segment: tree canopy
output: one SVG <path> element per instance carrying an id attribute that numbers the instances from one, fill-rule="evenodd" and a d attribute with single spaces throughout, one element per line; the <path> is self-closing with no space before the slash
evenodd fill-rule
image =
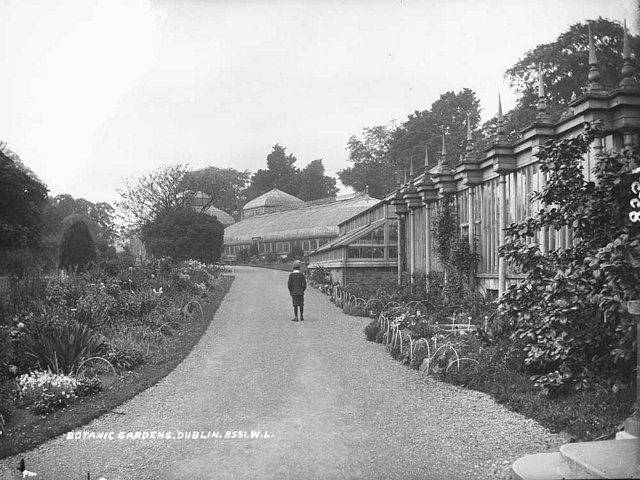
<path id="1" fill-rule="evenodd" d="M 0 152 L 0 250 L 12 250 L 37 246 L 40 242 L 41 232 L 41 214 L 46 202 L 47 190 L 46 186 L 17 165 L 12 159 Z"/>
<path id="2" fill-rule="evenodd" d="M 43 225 L 43 234 L 55 243 L 59 242 L 63 231 L 72 223 L 80 217 L 88 226 L 95 241 L 102 244 L 107 245 L 111 243 L 116 235 L 114 219 L 115 213 L 113 207 L 105 202 L 94 203 L 82 198 L 75 198 L 68 194 L 61 194 L 49 199 L 43 213 L 42 221 Z"/>
<path id="3" fill-rule="evenodd" d="M 588 23 L 577 23 L 572 25 L 552 42 L 538 45 L 529 51 L 514 65 L 506 71 L 505 77 L 509 85 L 517 92 L 518 96 L 515 107 L 505 114 L 505 127 L 510 138 L 516 136 L 520 130 L 532 123 L 536 114 L 536 104 L 538 100 L 538 65 L 541 65 L 548 107 L 547 112 L 556 119 L 566 107 L 574 94 L 578 96 L 584 93 L 588 82 L 588 32 L 590 24 L 601 77 L 600 84 L 609 89 L 617 87 L 620 80 L 620 73 L 623 61 L 623 25 L 603 18 L 599 18 Z M 629 42 L 632 53 L 632 61 L 636 63 L 640 53 L 640 37 L 629 35 Z M 495 131 L 496 121 L 495 117 L 483 126 L 484 135 L 492 135 Z"/>
<path id="4" fill-rule="evenodd" d="M 430 110 L 416 111 L 409 115 L 406 121 L 400 126 L 378 126 L 364 129 L 364 135 L 362 141 L 353 135 L 348 142 L 349 160 L 353 165 L 337 173 L 342 183 L 360 191 L 368 187 L 371 194 L 380 199 L 394 188 L 396 180 L 396 170 L 409 169 L 412 159 L 417 172 L 424 164 L 425 148 L 427 147 L 432 161 L 436 161 L 442 147 L 442 135 L 444 131 L 449 162 L 453 165 L 457 163 L 466 137 L 466 119 L 469 114 L 471 127 L 475 129 L 479 122 L 479 102 L 473 90 L 466 88 L 457 93 L 452 91 L 442 94 L 431 106 Z"/>
<path id="5" fill-rule="evenodd" d="M 190 199 L 190 195 L 184 195 L 185 183 L 190 172 L 187 166 L 179 164 L 157 169 L 146 174 L 133 181 L 129 181 L 119 192 L 122 198 L 117 204 L 124 213 L 124 219 L 130 230 L 137 230 L 153 220 L 158 216 L 166 213 L 171 210 L 186 206 Z"/>
<path id="6" fill-rule="evenodd" d="M 314 160 L 301 170 L 296 167 L 297 158 L 292 154 L 286 154 L 286 147 L 276 144 L 266 158 L 267 169 L 260 169 L 252 175 L 250 184 L 244 193 L 246 200 L 250 200 L 274 188 L 278 189 L 307 201 L 333 196 L 337 193 L 336 180 L 324 174 L 325 170 L 321 159 Z"/>
<path id="7" fill-rule="evenodd" d="M 218 261 L 222 252 L 224 227 L 218 220 L 206 214 L 195 211 L 189 208 L 174 208 L 161 213 L 152 220 L 144 225 L 142 229 L 142 238 L 148 252 L 159 257 L 165 256 L 180 260 L 194 259 L 207 263 L 212 263 Z"/>
<path id="8" fill-rule="evenodd" d="M 249 181 L 250 176 L 250 172 L 246 171 L 239 171 L 232 168 L 222 168 L 210 166 L 205 168 L 188 173 L 185 177 L 184 182 L 185 189 L 195 191 L 199 191 L 209 195 L 211 205 L 224 211 L 239 219 L 242 208 L 245 202 L 244 191 Z M 203 210 L 210 206 L 206 205 Z"/>

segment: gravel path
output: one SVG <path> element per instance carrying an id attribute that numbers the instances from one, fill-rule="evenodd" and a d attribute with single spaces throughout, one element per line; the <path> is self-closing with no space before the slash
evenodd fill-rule
<path id="1" fill-rule="evenodd" d="M 328 298 L 311 288 L 306 297 L 306 322 L 294 324 L 286 284 L 287 272 L 237 267 L 236 278 L 211 325 L 189 356 L 166 378 L 113 411 L 91 422 L 83 431 L 114 432 L 116 439 L 69 440 L 63 435 L 26 454 L 0 461 L 0 478 L 18 478 L 15 468 L 23 456 L 28 469 L 38 473 L 37 479 L 84 479 L 90 470 L 92 479 L 204 479 L 259 478 L 322 479 L 347 478 L 380 479 L 495 478 L 504 467 L 523 454 L 558 448 L 566 440 L 518 414 L 508 411 L 484 394 L 427 379 L 390 358 L 382 346 L 365 341 L 362 329 L 369 320 L 347 316 L 329 302 Z M 117 440 L 118 432 L 170 431 L 175 438 L 181 432 L 224 432 L 235 431 L 266 431 L 269 438 Z"/>

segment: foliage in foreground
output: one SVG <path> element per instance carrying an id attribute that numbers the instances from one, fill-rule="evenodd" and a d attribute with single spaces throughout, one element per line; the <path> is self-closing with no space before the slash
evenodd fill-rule
<path id="1" fill-rule="evenodd" d="M 209 295 L 224 288 L 227 282 L 220 268 L 195 261 L 175 262 L 162 258 L 138 266 L 121 259 L 116 265 L 101 265 L 79 274 L 41 278 L 35 283 L 33 277 L 11 279 L 10 298 L 5 298 L 0 309 L 0 341 L 5 348 L 0 349 L 0 397 L 3 401 L 0 421 L 7 421 L 14 400 L 12 392 L 16 383 L 16 377 L 38 371 L 50 372 L 37 377 L 62 376 L 78 379 L 79 385 L 73 392 L 78 396 L 88 395 L 100 389 L 95 374 L 131 369 L 153 357 L 161 357 L 169 343 L 169 337 L 175 334 L 192 315 L 203 316 L 200 303 Z M 60 389 L 46 387 L 19 401 L 36 412 L 44 413 L 63 406 L 73 399 L 68 388 Z M 29 384 L 36 385 L 40 380 L 32 379 Z"/>
<path id="2" fill-rule="evenodd" d="M 512 339 L 525 339 L 526 362 L 537 384 L 547 391 L 572 385 L 578 389 L 603 374 L 622 381 L 629 381 L 635 358 L 635 323 L 626 309 L 626 301 L 640 298 L 640 223 L 632 223 L 627 215 L 632 197 L 631 184 L 638 176 L 631 172 L 639 160 L 637 152 L 609 153 L 598 155 L 593 172 L 595 181 L 585 181 L 580 158 L 586 154 L 593 139 L 593 131 L 587 126 L 585 133 L 573 139 L 546 142 L 539 152 L 540 170 L 548 175 L 546 186 L 533 198 L 542 201 L 542 208 L 536 216 L 507 228 L 508 239 L 499 252 L 517 269 L 526 275 L 525 281 L 510 287 L 501 300 L 500 311 L 513 327 Z M 574 245 L 566 250 L 558 249 L 543 254 L 536 243 L 527 244 L 526 240 L 546 229 L 558 229 L 572 227 Z"/>

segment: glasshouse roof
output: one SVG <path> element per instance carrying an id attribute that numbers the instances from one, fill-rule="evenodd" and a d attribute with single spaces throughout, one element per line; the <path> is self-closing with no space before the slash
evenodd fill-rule
<path id="1" fill-rule="evenodd" d="M 294 207 L 298 206 L 302 206 L 306 203 L 297 197 L 289 194 L 276 188 L 275 188 L 267 192 L 248 202 L 243 208 L 243 210 L 248 210 L 261 207 L 284 206 L 290 206 Z"/>
<path id="2" fill-rule="evenodd" d="M 235 223 L 235 219 L 229 214 L 220 209 L 213 206 L 210 206 L 203 212 L 211 216 L 215 216 L 220 223 L 225 227 L 227 227 Z"/>
<path id="3" fill-rule="evenodd" d="M 226 228 L 224 234 L 226 245 L 250 243 L 253 238 L 259 237 L 261 241 L 272 241 L 329 236 L 337 236 L 339 232 L 338 224 L 377 203 L 379 201 L 366 194 L 358 194 L 346 199 L 338 200 L 332 202 L 305 206 L 298 208 L 252 217 L 238 222 Z"/>
<path id="4" fill-rule="evenodd" d="M 372 223 L 355 229 L 336 238 L 319 248 L 316 252 L 317 253 L 348 245 L 363 236 L 371 232 L 377 228 L 384 225 L 386 222 L 385 218 L 372 222 Z"/>

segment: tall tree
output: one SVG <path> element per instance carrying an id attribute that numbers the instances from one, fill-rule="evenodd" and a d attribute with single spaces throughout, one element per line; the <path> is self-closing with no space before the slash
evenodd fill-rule
<path id="1" fill-rule="evenodd" d="M 124 220 L 129 231 L 137 230 L 160 215 L 172 209 L 185 207 L 193 197 L 191 193 L 185 194 L 184 186 L 189 170 L 186 165 L 174 165 L 151 171 L 132 182 L 128 182 L 123 189 L 119 190 L 122 200 L 117 204 L 124 213 Z"/>
<path id="2" fill-rule="evenodd" d="M 350 186 L 357 190 L 363 190 L 366 186 L 374 197 L 381 198 L 394 189 L 396 178 L 396 170 L 409 169 L 412 158 L 417 171 L 423 166 L 425 147 L 428 147 L 432 161 L 436 161 L 442 146 L 442 132 L 446 134 L 445 140 L 450 164 L 455 165 L 458 161 L 463 148 L 466 131 L 466 119 L 468 114 L 472 128 L 476 128 L 480 119 L 479 110 L 479 102 L 473 90 L 466 88 L 457 93 L 452 91 L 442 94 L 431 106 L 429 110 L 417 111 L 409 115 L 406 121 L 397 128 L 380 126 L 364 130 L 364 141 L 352 136 L 348 143 L 349 159 L 354 165 L 337 173 L 343 184 Z"/>
<path id="3" fill-rule="evenodd" d="M 75 198 L 68 194 L 61 194 L 49 199 L 43 214 L 43 234 L 58 243 L 63 231 L 68 225 L 64 225 L 66 218 L 67 222 L 75 216 L 82 216 L 86 221 L 96 242 L 107 245 L 115 238 L 114 208 L 106 202 L 93 203 L 83 198 Z"/>
<path id="4" fill-rule="evenodd" d="M 547 111 L 555 118 L 564 110 L 574 94 L 578 96 L 584 93 L 588 81 L 587 77 L 589 69 L 588 35 L 590 24 L 601 77 L 600 83 L 607 88 L 614 88 L 618 86 L 623 59 L 623 25 L 601 18 L 587 23 L 577 23 L 572 25 L 552 42 L 538 45 L 526 53 L 523 58 L 505 72 L 505 77 L 508 83 L 518 94 L 515 107 L 505 114 L 505 126 L 509 137 L 516 137 L 519 131 L 531 124 L 535 118 L 538 95 L 538 65 L 541 65 L 548 107 Z M 629 42 L 634 65 L 640 55 L 640 36 L 629 35 Z M 483 133 L 488 136 L 495 134 L 496 122 L 495 117 L 483 126 Z"/>
<path id="5" fill-rule="evenodd" d="M 349 153 L 349 160 L 354 165 L 337 172 L 342 184 L 353 187 L 357 192 L 367 189 L 374 198 L 381 198 L 393 188 L 395 176 L 395 166 L 386 160 L 392 133 L 391 127 L 383 126 L 377 126 L 363 129 L 363 139 L 352 136 L 349 140 L 347 146 Z"/>
<path id="6" fill-rule="evenodd" d="M 464 88 L 459 92 L 450 91 L 443 94 L 432 104 L 430 110 L 410 114 L 405 122 L 394 131 L 389 147 L 388 157 L 392 164 L 402 168 L 409 168 L 412 157 L 416 166 L 422 166 L 424 159 L 425 146 L 428 146 L 432 161 L 436 161 L 442 146 L 442 136 L 444 132 L 449 162 L 452 166 L 458 163 L 460 155 L 463 151 L 466 134 L 466 119 L 468 114 L 471 126 L 475 130 L 480 120 L 480 104 L 474 91 L 468 88 Z"/>
<path id="7" fill-rule="evenodd" d="M 292 195 L 297 196 L 304 200 L 311 200 L 336 195 L 335 179 L 324 175 L 324 167 L 321 160 L 314 160 L 301 171 L 295 165 L 297 158 L 292 154 L 286 154 L 286 147 L 276 144 L 266 158 L 268 168 L 258 170 L 251 178 L 251 183 L 244 192 L 245 200 L 250 200 L 272 189 L 277 188 Z"/>
<path id="8" fill-rule="evenodd" d="M 294 155 L 286 153 L 286 148 L 276 143 L 266 159 L 267 163 L 267 169 L 259 169 L 251 178 L 251 182 L 249 186 L 245 191 L 246 200 L 250 200 L 259 196 L 274 188 L 277 188 L 297 197 L 298 191 L 298 186 L 295 180 L 300 170 L 294 165 L 297 160 Z"/>
<path id="9" fill-rule="evenodd" d="M 316 159 L 303 168 L 298 175 L 298 197 L 306 201 L 314 200 L 336 195 L 338 190 L 336 186 L 336 179 L 325 175 L 325 169 L 321 159 Z"/>
<path id="10" fill-rule="evenodd" d="M 18 167 L 14 161 L 0 152 L 0 250 L 12 250 L 37 246 L 40 240 L 41 232 L 41 214 L 46 202 L 47 188 L 33 176 Z"/>
<path id="11" fill-rule="evenodd" d="M 191 172 L 185 177 L 185 189 L 196 191 L 200 191 L 210 196 L 210 204 L 226 212 L 239 219 L 242 206 L 245 202 L 244 195 L 244 191 L 249 181 L 250 175 L 248 171 L 239 171 L 232 168 L 220 168 L 213 166 Z"/>

